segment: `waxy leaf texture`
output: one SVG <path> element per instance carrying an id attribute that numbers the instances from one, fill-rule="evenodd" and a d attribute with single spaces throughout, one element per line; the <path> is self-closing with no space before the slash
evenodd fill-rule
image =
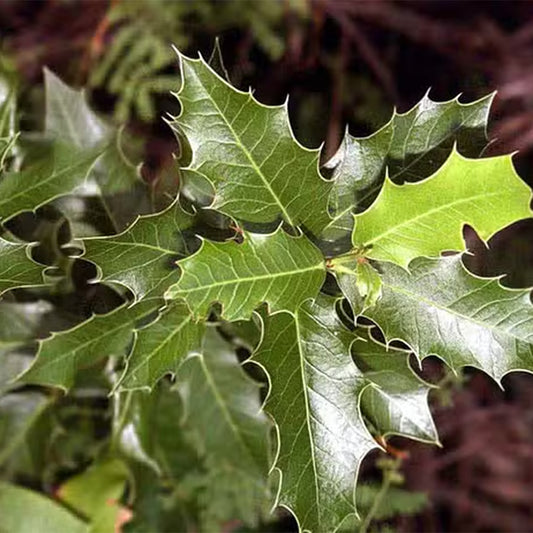
<path id="1" fill-rule="evenodd" d="M 313 302 L 305 302 L 295 314 L 281 313 L 263 318 L 264 336 L 253 358 L 267 370 L 271 387 L 265 407 L 278 425 L 279 449 L 276 465 L 280 472 L 279 502 L 294 513 L 302 529 L 308 531 L 332 531 L 337 529 L 348 516 L 356 514 L 354 490 L 358 470 L 363 459 L 377 444 L 367 428 L 363 414 L 372 420 L 382 436 L 393 433 L 433 442 L 438 441 L 427 403 L 428 386 L 419 380 L 408 366 L 407 353 L 382 346 L 367 336 L 358 336 L 344 327 L 335 310 L 336 298 L 322 295 Z"/>
<path id="2" fill-rule="evenodd" d="M 354 247 L 362 246 L 369 247 L 366 256 L 378 260 L 394 262 L 407 269 L 411 260 L 418 256 L 437 257 L 445 250 L 462 251 L 466 247 L 461 233 L 465 224 L 471 225 L 482 239 L 487 240 L 496 232 L 516 221 L 530 216 L 531 189 L 521 180 L 514 169 L 511 156 L 503 156 L 476 160 L 468 159 L 453 151 L 443 166 L 431 177 L 419 183 L 394 184 L 390 179 L 386 179 L 378 198 L 368 210 L 356 216 L 352 239 Z"/>
<path id="3" fill-rule="evenodd" d="M 17 287 L 26 287 L 43 285 L 43 278 L 42 276 L 43 266 L 31 260 L 28 255 L 28 245 L 10 242 L 0 238 L 0 294 L 10 289 Z"/>
<path id="4" fill-rule="evenodd" d="M 179 279 L 179 269 L 171 264 L 177 259 L 188 255 L 189 239 L 188 231 L 194 223 L 194 217 L 184 212 L 176 203 L 161 213 L 140 217 L 123 233 L 113 236 L 83 239 L 85 258 L 95 263 L 101 272 L 100 281 L 119 283 L 131 289 L 136 299 L 162 296 L 166 289 Z"/>
<path id="5" fill-rule="evenodd" d="M 222 306 L 222 317 L 229 321 L 249 318 L 256 307 L 265 301 L 273 312 L 284 310 L 295 311 L 303 301 L 318 294 L 325 277 L 325 265 L 322 253 L 305 237 L 290 237 L 282 229 L 278 229 L 274 234 L 257 234 L 245 232 L 243 242 L 239 244 L 234 241 L 223 243 L 216 243 L 205 240 L 197 253 L 178 262 L 183 274 L 178 283 L 168 289 L 165 295 L 167 299 L 184 298 L 195 316 L 206 317 L 212 303 L 219 302 Z"/>
<path id="6" fill-rule="evenodd" d="M 376 197 L 387 173 L 390 180 L 396 183 L 419 181 L 432 175 L 445 161 L 455 146 L 461 154 L 470 157 L 478 157 L 487 144 L 486 137 L 487 118 L 493 95 L 488 96 L 475 102 L 464 104 L 457 98 L 447 102 L 434 102 L 426 95 L 418 104 L 406 113 L 394 113 L 390 121 L 375 133 L 367 137 L 359 138 L 346 134 L 338 151 L 324 166 L 333 171 L 333 187 L 330 198 L 330 210 L 333 216 L 324 231 L 324 237 L 335 241 L 353 230 L 353 213 L 365 210 Z"/>
<path id="7" fill-rule="evenodd" d="M 533 369 L 533 307 L 531 303 L 529 290 L 513 290 L 503 287 L 498 278 L 480 278 L 470 273 L 464 266 L 460 255 L 437 259 L 418 258 L 410 264 L 410 272 L 391 264 L 381 264 L 382 278 L 382 297 L 374 306 L 365 310 L 363 314 L 376 321 L 382 329 L 388 341 L 400 339 L 407 343 L 420 359 L 436 354 L 455 370 L 467 365 L 479 368 L 499 382 L 505 374 L 513 370 Z M 341 286 L 356 311 L 361 309 L 360 297 L 353 290 L 353 277 L 348 274 L 339 275 Z"/>
<path id="8" fill-rule="evenodd" d="M 318 236 L 329 220 L 327 205 L 330 186 L 319 174 L 319 151 L 306 149 L 297 142 L 291 129 L 286 106 L 266 106 L 255 100 L 251 92 L 239 92 L 213 71 L 203 59 L 195 60 L 181 55 L 182 87 L 177 95 L 183 109 L 174 126 L 184 134 L 192 149 L 192 161 L 189 167 L 207 178 L 215 189 L 215 198 L 212 207 L 242 221 L 265 223 L 283 219 L 292 226 L 302 226 Z"/>

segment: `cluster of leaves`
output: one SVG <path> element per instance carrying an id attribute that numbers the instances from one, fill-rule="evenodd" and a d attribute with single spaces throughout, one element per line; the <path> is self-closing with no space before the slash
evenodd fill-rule
<path id="1" fill-rule="evenodd" d="M 409 363 L 436 354 L 454 370 L 466 365 L 479 367 L 498 381 L 513 369 L 533 370 L 533 312 L 528 291 L 507 289 L 496 279 L 477 278 L 464 267 L 462 229 L 468 223 L 485 240 L 509 224 L 530 216 L 530 190 L 515 173 L 510 156 L 481 158 L 491 97 L 470 104 L 433 102 L 427 97 L 406 114 L 394 114 L 390 122 L 369 138 L 355 138 L 347 134 L 337 154 L 320 169 L 320 152 L 300 146 L 291 130 L 286 106 L 267 107 L 232 86 L 205 61 L 180 55 L 182 84 L 178 95 L 182 113 L 169 121 L 181 145 L 180 191 L 148 189 L 124 154 L 125 136 L 104 123 L 87 106 L 82 96 L 48 73 L 45 130 L 38 149 L 29 150 L 25 139 L 7 142 L 0 188 L 0 218 L 5 228 L 0 247 L 2 384 L 0 465 L 15 482 L 35 475 L 59 486 L 55 494 L 83 519 L 56 507 L 54 520 L 72 520 L 72 530 L 105 531 L 128 519 L 127 531 L 214 530 L 233 518 L 253 528 L 266 519 L 273 504 L 291 510 L 302 530 L 319 532 L 353 528 L 368 506 L 368 491 L 354 491 L 359 469 L 364 457 L 391 433 L 438 444 L 438 437 L 426 400 L 432 386 L 420 379 Z M 42 454 L 53 453 L 59 437 L 46 429 L 51 417 L 59 420 L 73 400 L 98 398 L 98 419 L 107 419 L 109 431 L 93 437 L 94 448 L 70 443 L 86 453 L 74 463 L 89 467 L 74 476 L 68 463 L 43 477 L 42 465 L 26 465 L 35 456 L 25 448 L 39 445 Z M 62 326 L 57 326 L 57 306 L 80 288 L 94 295 L 88 312 L 64 313 Z M 33 498 L 45 507 L 54 504 L 11 484 L 0 488 L 0 510 Z M 53 238 L 57 245 L 51 258 L 20 239 L 42 241 Z M 36 210 L 39 222 L 30 237 L 21 234 L 21 218 Z M 2 138 L 16 138 L 13 121 L 3 120 Z M 97 303 L 104 290 L 115 304 L 99 310 Z M 3 99 L 2 117 L 12 112 L 12 100 Z M 38 338 L 36 356 L 28 366 L 28 351 Z M 88 269 L 84 284 L 78 280 L 81 267 Z M 58 398 L 57 387 L 69 394 Z"/>

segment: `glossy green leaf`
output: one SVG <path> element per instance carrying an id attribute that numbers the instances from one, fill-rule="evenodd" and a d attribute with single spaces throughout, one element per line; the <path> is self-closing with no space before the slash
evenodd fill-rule
<path id="1" fill-rule="evenodd" d="M 279 429 L 279 450 L 276 465 L 281 477 L 279 503 L 294 512 L 302 530 L 319 532 L 336 530 L 348 515 L 355 514 L 354 487 L 361 460 L 376 444 L 363 422 L 359 405 L 361 393 L 365 386 L 363 377 L 354 364 L 350 354 L 350 346 L 355 337 L 342 326 L 336 315 L 333 301 L 322 296 L 315 304 L 305 304 L 295 317 L 287 313 L 279 313 L 265 319 L 263 340 L 253 358 L 267 370 L 270 381 L 270 390 L 265 409 L 271 414 Z"/>
<path id="2" fill-rule="evenodd" d="M 101 281 L 119 283 L 131 289 L 137 299 L 161 296 L 168 287 L 179 279 L 179 270 L 171 263 L 177 259 L 188 255 L 191 235 L 189 234 L 195 217 L 185 213 L 176 202 L 161 213 L 139 217 L 136 222 L 121 234 L 108 237 L 84 239 L 85 258 L 95 263 L 101 273 L 100 277 Z"/>
<path id="3" fill-rule="evenodd" d="M 163 310 L 156 321 L 136 332 L 136 338 L 133 350 L 127 361 L 127 366 L 120 382 L 121 389 L 152 388 L 161 377 L 169 372 L 175 374 L 180 365 L 189 353 L 200 349 L 204 327 L 203 323 L 195 322 L 186 304 L 180 300 L 172 303 Z"/>
<path id="4" fill-rule="evenodd" d="M 457 98 L 446 102 L 434 102 L 426 95 L 417 105 L 407 112 L 402 114 L 395 112 L 390 121 L 377 132 L 367 137 L 359 138 L 346 134 L 338 151 L 331 160 L 326 163 L 325 168 L 332 170 L 334 182 L 329 205 L 334 217 L 325 229 L 324 237 L 333 241 L 351 232 L 353 227 L 353 212 L 360 212 L 369 206 L 381 187 L 387 169 L 389 178 L 394 182 L 419 181 L 432 175 L 445 162 L 455 143 L 459 152 L 467 157 L 478 157 L 486 145 L 486 132 L 487 118 L 493 94 L 468 104 L 462 104 Z"/>
<path id="5" fill-rule="evenodd" d="M 269 497 L 267 481 L 270 448 L 269 433 L 271 426 L 266 416 L 260 409 L 259 386 L 248 377 L 241 368 L 235 353 L 211 327 L 207 330 L 201 353 L 195 354 L 184 363 L 178 372 L 176 386 L 183 399 L 185 414 L 185 423 L 192 435 L 192 442 L 204 458 L 211 473 L 211 481 L 218 488 L 211 493 L 214 498 L 217 492 L 226 494 L 228 505 L 233 507 L 232 514 L 225 510 L 226 518 L 239 517 L 250 525 L 257 521 L 257 510 L 265 507 Z"/>
<path id="6" fill-rule="evenodd" d="M 68 194 L 77 187 L 83 185 L 100 155 L 98 150 L 85 151 L 77 150 L 70 146 L 64 144 L 56 143 L 48 151 L 46 155 L 27 168 L 19 172 L 8 172 L 0 181 L 0 221 L 4 221 L 25 211 L 32 211 L 55 198 Z"/>
<path id="7" fill-rule="evenodd" d="M 67 390 L 71 388 L 78 370 L 92 365 L 108 356 L 115 355 L 124 355 L 131 342 L 134 328 L 139 321 L 155 312 L 161 306 L 161 302 L 157 300 L 145 300 L 131 307 L 123 306 L 105 315 L 96 315 L 72 329 L 56 334 L 40 343 L 39 351 L 32 365 L 18 380 L 24 383 L 31 383 L 55 386 Z"/>
<path id="8" fill-rule="evenodd" d="M 11 533 L 48 533 L 53 532 L 88 533 L 87 525 L 73 514 L 60 505 L 36 492 L 5 483 L 0 483 L 0 502 L 1 530 Z"/>
<path id="9" fill-rule="evenodd" d="M 428 404 L 428 394 L 432 387 L 420 379 L 412 370 L 409 364 L 409 352 L 386 346 L 376 341 L 365 328 L 357 328 L 356 333 L 359 338 L 352 342 L 352 352 L 356 366 L 361 370 L 368 385 L 361 394 L 361 410 L 381 436 L 399 435 L 430 443 L 438 444 L 439 440 Z"/>
<path id="10" fill-rule="evenodd" d="M 465 247 L 461 232 L 465 224 L 471 225 L 483 240 L 487 240 L 495 233 L 511 223 L 531 216 L 530 206 L 531 190 L 517 175 L 510 155 L 477 160 L 467 159 L 454 150 L 444 165 L 431 177 L 419 183 L 409 183 L 399 186 L 387 178 L 377 199 L 368 210 L 356 216 L 352 239 L 354 247 L 368 246 L 367 256 L 373 259 L 391 261 L 407 269 L 411 260 L 418 256 L 438 257 L 445 250 L 463 251 Z"/>
<path id="11" fill-rule="evenodd" d="M 233 241 L 222 243 L 203 241 L 201 249 L 194 255 L 177 262 L 183 272 L 179 282 L 168 289 L 165 295 L 167 299 L 184 298 L 195 316 L 206 317 L 212 303 L 218 302 L 222 304 L 222 317 L 230 321 L 248 318 L 256 307 L 263 302 L 267 302 L 273 312 L 281 310 L 295 311 L 301 302 L 310 297 L 316 296 L 324 280 L 325 274 L 324 260 L 319 250 L 304 236 L 297 238 L 291 237 L 279 228 L 275 233 L 270 235 L 245 233 L 243 242 L 239 244 Z"/>
<path id="12" fill-rule="evenodd" d="M 376 270 L 368 261 L 358 261 L 356 265 L 356 271 L 355 282 L 358 292 L 364 299 L 364 307 L 372 307 L 378 301 L 381 296 L 381 279 L 378 272 Z"/>
<path id="13" fill-rule="evenodd" d="M 435 259 L 419 258 L 412 262 L 409 273 L 399 267 L 389 264 L 382 265 L 382 297 L 374 307 L 365 310 L 364 314 L 378 323 L 388 340 L 399 338 L 406 342 L 420 359 L 436 354 L 454 370 L 466 365 L 479 368 L 499 381 L 507 373 L 513 370 L 533 370 L 533 308 L 528 290 L 512 290 L 502 287 L 497 278 L 479 278 L 468 272 L 462 263 L 460 255 Z M 356 293 L 350 291 L 348 273 L 340 276 L 340 285 L 348 288 L 344 292 L 356 309 L 360 309 L 361 304 Z"/>
<path id="14" fill-rule="evenodd" d="M 294 316 L 284 312 L 265 318 L 263 340 L 253 358 L 268 371 L 271 385 L 265 408 L 272 416 L 278 427 L 279 453 L 276 464 L 280 474 L 279 504 L 289 508 L 295 515 L 302 530 L 317 531 L 335 531 L 348 517 L 356 514 L 354 494 L 357 475 L 361 462 L 368 452 L 377 445 L 366 426 L 363 415 L 372 422 L 380 435 L 398 434 L 436 443 L 437 437 L 427 403 L 428 386 L 419 380 L 407 365 L 407 353 L 385 347 L 375 342 L 365 333 L 366 338 L 349 331 L 342 325 L 335 310 L 335 298 L 320 296 L 314 303 L 306 302 Z"/>
<path id="15" fill-rule="evenodd" d="M 28 244 L 13 243 L 0 238 L 0 294 L 8 290 L 18 287 L 26 287 L 39 286 L 44 284 L 43 277 L 43 267 L 29 258 Z"/>
<path id="16" fill-rule="evenodd" d="M 306 149 L 296 141 L 290 127 L 286 105 L 270 107 L 261 104 L 253 98 L 252 93 L 238 91 L 212 70 L 203 59 L 194 60 L 180 55 L 183 82 L 178 97 L 182 106 L 181 114 L 173 126 L 185 135 L 192 149 L 193 158 L 189 167 L 209 179 L 217 191 L 212 207 L 240 220 L 261 223 L 274 222 L 281 217 L 292 226 L 302 226 L 317 235 L 328 222 L 327 199 L 331 187 L 318 172 L 319 150 Z"/>

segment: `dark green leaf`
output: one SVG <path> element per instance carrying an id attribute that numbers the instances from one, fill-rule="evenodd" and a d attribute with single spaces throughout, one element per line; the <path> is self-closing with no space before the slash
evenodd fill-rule
<path id="1" fill-rule="evenodd" d="M 190 352 L 199 350 L 204 329 L 203 323 L 195 323 L 186 303 L 179 301 L 171 304 L 162 311 L 158 319 L 145 328 L 138 330 L 133 350 L 127 361 L 127 366 L 120 383 L 121 389 L 152 388 L 161 377 L 169 372 L 175 374 L 181 363 Z"/>
<path id="2" fill-rule="evenodd" d="M 420 359 L 436 354 L 455 370 L 467 365 L 479 368 L 499 381 L 508 371 L 533 368 L 533 308 L 528 290 L 512 290 L 502 287 L 497 278 L 479 278 L 468 272 L 463 265 L 460 255 L 435 259 L 418 258 L 410 264 L 410 273 L 392 264 L 381 264 L 382 278 L 382 297 L 375 306 L 364 311 L 365 315 L 378 323 L 388 340 L 399 339 L 406 341 Z M 361 303 L 353 284 L 353 277 L 346 273 L 339 276 L 341 286 L 357 313 L 361 308 Z"/>
<path id="3" fill-rule="evenodd" d="M 43 266 L 38 264 L 29 258 L 29 248 L 27 244 L 13 243 L 0 238 L 0 294 L 8 290 L 18 287 L 26 287 L 39 286 L 44 284 L 43 277 Z"/>
<path id="4" fill-rule="evenodd" d="M 37 356 L 32 365 L 20 378 L 20 382 L 42 384 L 60 387 L 67 390 L 73 385 L 76 374 L 80 368 L 88 367 L 108 356 L 115 355 L 124 355 L 131 342 L 135 325 L 142 319 L 155 312 L 161 306 L 161 302 L 157 300 L 145 300 L 131 307 L 123 306 L 105 315 L 96 315 L 72 329 L 56 334 L 41 342 Z"/>
<path id="5" fill-rule="evenodd" d="M 85 258 L 97 264 L 100 271 L 102 281 L 120 283 L 131 289 L 137 299 L 162 296 L 165 290 L 179 279 L 179 270 L 171 265 L 173 261 L 187 255 L 189 251 L 190 240 L 186 232 L 193 225 L 194 217 L 187 214 L 175 203 L 161 213 L 140 217 L 134 224 L 121 234 L 108 237 L 84 239 Z"/>
<path id="6" fill-rule="evenodd" d="M 184 133 L 192 149 L 193 159 L 189 167 L 209 179 L 216 189 L 215 201 L 212 207 L 240 220 L 262 223 L 274 222 L 281 217 L 292 226 L 303 226 L 313 233 L 318 235 L 328 222 L 327 203 L 330 186 L 318 172 L 319 151 L 306 149 L 296 141 L 290 127 L 286 106 L 268 107 L 257 102 L 250 93 L 239 92 L 215 73 L 203 59 L 193 60 L 180 54 L 183 84 L 178 95 L 183 110 L 173 127 Z"/>

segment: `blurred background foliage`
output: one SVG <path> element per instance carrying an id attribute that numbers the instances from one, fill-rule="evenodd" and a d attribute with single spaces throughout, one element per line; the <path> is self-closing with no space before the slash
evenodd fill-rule
<path id="1" fill-rule="evenodd" d="M 175 189 L 179 179 L 172 153 L 177 150 L 175 136 L 160 117 L 180 112 L 170 92 L 179 89 L 179 67 L 172 43 L 188 54 L 209 57 L 218 36 L 230 80 L 242 89 L 252 86 L 259 101 L 274 104 L 289 99 L 293 127 L 299 140 L 309 146 L 323 145 L 324 160 L 334 153 L 347 125 L 353 135 L 367 135 L 389 120 L 393 108 L 408 111 L 430 88 L 432 100 L 449 100 L 461 92 L 464 103 L 498 90 L 489 134 L 493 141 L 486 155 L 521 150 L 515 161 L 524 179 L 533 184 L 533 6 L 529 2 L 346 0 L 53 0 L 29 1 L 5 0 L 0 3 L 0 95 L 5 102 L 0 114 L 0 164 L 16 168 L 25 143 L 10 151 L 19 130 L 41 129 L 44 65 L 72 86 L 85 87 L 92 106 L 118 124 L 128 122 L 125 134 L 138 142 L 133 159 L 146 161 L 141 174 L 159 199 Z M 103 285 L 87 285 L 91 267 L 77 262 L 59 267 L 71 270 L 75 292 L 60 288 L 55 295 L 39 298 L 22 290 L 8 297 L 0 311 L 2 370 L 0 381 L 0 471 L 4 478 L 47 493 L 92 522 L 92 530 L 155 531 L 292 531 L 296 525 L 282 510 L 271 519 L 266 500 L 248 506 L 223 475 L 203 458 L 193 442 L 183 442 L 181 431 L 169 432 L 158 428 L 183 427 L 179 397 L 164 381 L 152 399 L 140 393 L 126 405 L 108 397 L 114 373 L 101 367 L 84 370 L 69 397 L 26 387 L 15 394 L 8 380 L 26 366 L 34 348 L 20 341 L 71 326 L 94 312 L 104 312 L 116 306 L 121 298 Z M 443 385 L 443 390 L 431 398 L 443 445 L 443 450 L 398 439 L 390 447 L 387 461 L 377 453 L 367 459 L 363 475 L 366 482 L 357 496 L 364 511 L 372 510 L 373 531 L 533 531 L 531 496 L 533 473 L 533 377 L 516 373 L 504 379 L 505 392 L 476 370 L 467 370 L 461 377 L 448 374 L 437 361 L 426 361 L 422 374 Z M 467 227 L 465 235 L 473 252 L 468 267 L 480 274 L 506 274 L 505 283 L 515 287 L 533 286 L 533 225 L 529 219 L 494 237 L 487 248 Z M 42 209 L 8 229 L 24 239 L 42 241 L 33 253 L 45 264 L 56 265 L 60 253 L 42 239 L 53 234 L 52 242 L 69 243 L 65 221 L 57 207 Z M 142 448 L 150 454 L 125 466 L 120 460 L 102 460 L 102 450 L 124 445 L 125 429 L 144 420 Z M 227 337 L 243 358 L 243 333 L 228 332 Z M 0 511 L 15 500 L 0 484 Z M 28 505 L 47 505 L 49 501 L 39 501 L 29 492 Z M 149 209 L 135 203 L 137 213 Z M 87 231 L 80 219 L 77 231 Z M 60 209 L 70 210 L 67 198 Z"/>

